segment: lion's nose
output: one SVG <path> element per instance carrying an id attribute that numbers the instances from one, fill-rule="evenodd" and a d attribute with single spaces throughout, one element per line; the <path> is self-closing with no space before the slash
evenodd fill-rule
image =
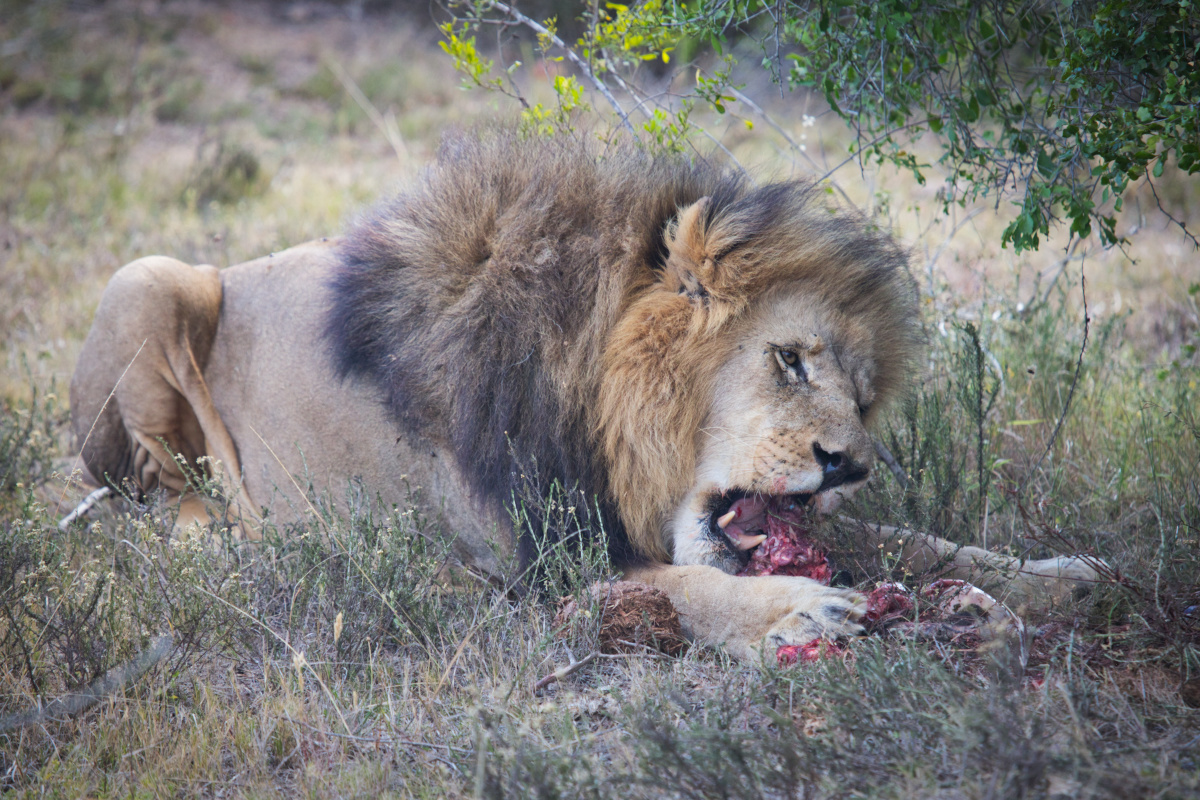
<path id="1" fill-rule="evenodd" d="M 838 471 L 844 461 L 842 453 L 838 452 L 831 453 L 826 451 L 818 444 L 814 442 L 813 446 L 815 458 L 825 474 L 827 474 Z"/>
<path id="2" fill-rule="evenodd" d="M 869 469 L 857 463 L 841 452 L 828 452 L 818 444 L 814 442 L 813 447 L 814 455 L 823 472 L 823 478 L 818 492 L 847 483 L 856 482 L 865 478 L 869 473 Z"/>

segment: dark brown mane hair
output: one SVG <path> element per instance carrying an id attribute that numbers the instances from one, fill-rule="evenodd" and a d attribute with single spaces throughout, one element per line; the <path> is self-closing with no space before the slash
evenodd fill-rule
<path id="1" fill-rule="evenodd" d="M 756 188 L 737 173 L 683 158 L 653 157 L 633 147 L 603 149 L 565 137 L 524 141 L 508 131 L 450 136 L 415 185 L 366 214 L 353 225 L 342 247 L 327 332 L 338 372 L 373 382 L 398 424 L 449 448 L 466 480 L 479 495 L 504 505 L 514 496 L 522 463 L 535 463 L 541 476 L 599 499 L 613 554 L 617 559 L 664 555 L 653 543 L 665 496 L 681 477 L 658 475 L 662 486 L 638 487 L 652 514 L 626 509 L 629 475 L 613 477 L 614 446 L 637 462 L 637 435 L 622 445 L 604 430 L 612 415 L 636 413 L 638 380 L 601 395 L 604 382 L 625 379 L 605 366 L 605 350 L 645 330 L 618 330 L 631 308 L 661 294 L 664 302 L 704 292 L 709 322 L 654 332 L 671 339 L 702 329 L 711 337 L 778 281 L 805 281 L 848 314 L 874 316 L 891 362 L 881 370 L 882 386 L 895 387 L 915 347 L 915 301 L 903 251 L 856 213 L 832 214 L 818 202 L 812 184 L 791 181 Z M 692 469 L 694 464 L 639 465 L 638 476 Z M 675 399 L 695 411 L 682 417 L 694 420 L 710 398 L 694 396 Z M 638 362 L 647 376 L 666 365 Z M 706 197 L 690 217 L 681 212 Z"/>

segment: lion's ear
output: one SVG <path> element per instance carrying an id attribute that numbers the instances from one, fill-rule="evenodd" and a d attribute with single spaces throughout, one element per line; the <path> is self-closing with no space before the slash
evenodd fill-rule
<path id="1" fill-rule="evenodd" d="M 669 246 L 672 253 L 698 260 L 704 257 L 706 231 L 711 199 L 707 196 L 701 198 L 687 207 L 680 210 L 669 234 Z"/>
<path id="2" fill-rule="evenodd" d="M 667 245 L 669 253 L 663 281 L 672 289 L 687 295 L 692 302 L 708 302 L 709 290 L 715 276 L 715 263 L 706 251 L 706 231 L 711 198 L 703 197 L 680 211 L 676 219 L 666 232 Z"/>
<path id="3" fill-rule="evenodd" d="M 668 228 L 666 240 L 669 253 L 664 281 L 669 287 L 687 295 L 695 302 L 703 301 L 706 305 L 713 296 L 729 300 L 729 286 L 738 284 L 737 266 L 729 262 L 728 255 L 748 239 L 744 227 L 714 211 L 711 198 L 704 197 L 679 212 L 674 224 Z"/>

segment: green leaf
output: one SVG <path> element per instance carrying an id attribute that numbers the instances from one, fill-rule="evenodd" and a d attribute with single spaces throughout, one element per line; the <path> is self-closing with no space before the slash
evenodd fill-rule
<path id="1" fill-rule="evenodd" d="M 968 102 L 964 105 L 960 105 L 960 114 L 965 122 L 970 123 L 976 122 L 979 118 L 980 110 L 978 100 L 973 94 Z"/>
<path id="2" fill-rule="evenodd" d="M 1052 178 L 1057 170 L 1057 167 L 1047 154 L 1043 151 L 1037 157 L 1036 162 L 1038 171 L 1045 177 Z"/>

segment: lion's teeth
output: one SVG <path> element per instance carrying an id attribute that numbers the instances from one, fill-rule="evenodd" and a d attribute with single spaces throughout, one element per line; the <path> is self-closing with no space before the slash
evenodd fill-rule
<path id="1" fill-rule="evenodd" d="M 731 509 L 717 520 L 718 526 L 723 530 L 735 519 L 737 515 L 736 511 Z"/>
<path id="2" fill-rule="evenodd" d="M 735 548 L 739 550 L 749 550 L 761 544 L 768 537 L 764 534 L 758 534 L 760 535 L 740 536 L 734 543 Z"/>

